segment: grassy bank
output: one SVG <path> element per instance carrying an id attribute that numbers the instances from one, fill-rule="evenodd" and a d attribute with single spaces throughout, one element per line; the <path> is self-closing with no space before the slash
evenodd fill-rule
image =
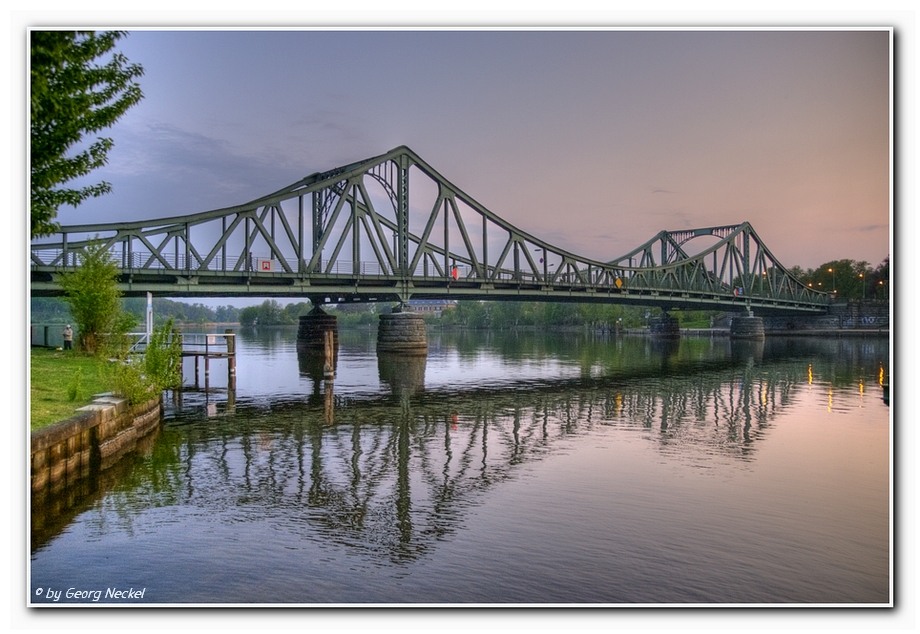
<path id="1" fill-rule="evenodd" d="M 76 409 L 90 403 L 93 395 L 105 392 L 111 389 L 104 375 L 104 361 L 72 351 L 59 351 L 51 349 L 31 348 L 30 400 L 31 430 L 39 429 L 73 416 Z"/>

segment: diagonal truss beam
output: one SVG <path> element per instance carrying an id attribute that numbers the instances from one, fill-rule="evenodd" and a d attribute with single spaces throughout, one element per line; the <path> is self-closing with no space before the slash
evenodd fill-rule
<path id="1" fill-rule="evenodd" d="M 653 296 L 657 293 L 722 302 L 736 302 L 738 297 L 818 307 L 828 304 L 828 296 L 803 286 L 775 258 L 749 223 L 661 233 L 620 258 L 600 262 L 560 249 L 504 221 L 445 178 L 404 145 L 382 155 L 309 176 L 268 195 L 242 205 L 200 213 L 154 220 L 64 227 L 53 237 L 32 244 L 30 259 L 33 272 L 53 275 L 77 264 L 83 247 L 92 239 L 102 239 L 132 279 L 171 275 L 177 280 L 221 279 L 232 285 L 231 273 L 248 286 L 270 278 L 306 293 L 330 279 L 352 278 L 356 289 L 363 283 L 391 284 L 406 299 L 422 287 L 450 292 L 459 287 L 486 293 L 495 288 L 537 289 L 549 300 L 577 293 L 625 294 Z M 703 236 L 713 243 L 694 254 L 687 245 Z M 265 270 L 254 270 L 254 257 L 270 263 Z"/>

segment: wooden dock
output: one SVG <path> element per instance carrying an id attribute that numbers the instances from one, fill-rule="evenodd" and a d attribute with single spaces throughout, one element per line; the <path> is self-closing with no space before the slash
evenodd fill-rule
<path id="1" fill-rule="evenodd" d="M 236 369 L 236 355 L 235 334 L 231 329 L 222 334 L 181 334 L 182 342 L 182 358 L 194 357 L 195 375 L 195 388 L 199 387 L 200 368 L 202 360 L 204 367 L 204 380 L 205 388 L 209 388 L 210 378 L 210 360 L 215 359 L 226 359 L 228 371 L 228 389 L 235 389 Z"/>

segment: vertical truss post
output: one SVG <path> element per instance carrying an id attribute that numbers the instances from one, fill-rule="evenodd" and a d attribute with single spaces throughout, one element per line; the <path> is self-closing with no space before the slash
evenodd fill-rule
<path id="1" fill-rule="evenodd" d="M 360 274 L 360 237 L 359 214 L 357 199 L 357 185 L 352 185 L 351 201 L 352 231 L 352 273 L 356 276 Z"/>
<path id="2" fill-rule="evenodd" d="M 736 258 L 735 253 L 736 249 L 735 238 L 732 238 L 726 245 L 725 257 L 727 257 L 729 262 L 729 283 L 732 287 L 734 293 L 735 276 L 734 271 L 734 266 Z"/>
<path id="3" fill-rule="evenodd" d="M 450 275 L 449 252 L 449 211 L 451 208 L 448 200 L 446 197 L 443 204 L 444 220 L 444 275 Z"/>
<path id="4" fill-rule="evenodd" d="M 323 231 L 322 202 L 323 190 L 313 192 L 312 197 L 312 221 L 313 226 L 312 237 L 312 247 L 311 260 L 317 253 L 320 247 Z M 322 263 L 319 259 L 316 265 L 316 272 L 321 271 Z"/>
<path id="5" fill-rule="evenodd" d="M 482 272 L 481 279 L 483 282 L 489 280 L 488 263 L 488 248 L 487 225 L 487 218 L 485 214 L 482 214 L 482 247 L 483 251 L 482 262 Z"/>
<path id="6" fill-rule="evenodd" d="M 250 221 L 250 217 L 247 215 L 244 222 L 245 240 L 245 251 L 244 255 L 245 261 L 245 270 L 251 274 L 252 266 L 251 242 Z"/>
<path id="7" fill-rule="evenodd" d="M 298 260 L 297 268 L 298 274 L 303 274 L 304 270 L 303 244 L 304 228 L 304 219 L 303 196 L 298 196 L 298 228 L 296 248 L 296 256 Z"/>
<path id="8" fill-rule="evenodd" d="M 751 288 L 746 288 L 745 291 L 753 290 L 752 286 L 750 262 L 749 248 L 750 244 L 750 235 L 745 231 L 743 234 L 743 266 L 744 270 L 743 279 L 743 285 L 746 287 L 751 286 Z"/>
<path id="9" fill-rule="evenodd" d="M 397 210 L 398 254 L 397 261 L 401 276 L 405 277 L 409 275 L 408 237 L 409 195 L 409 157 L 404 154 L 399 157 L 397 192 Z"/>
<path id="10" fill-rule="evenodd" d="M 185 253 L 185 258 L 184 267 L 186 271 L 190 271 L 190 228 L 189 223 L 186 222 L 184 226 Z"/>
<path id="11" fill-rule="evenodd" d="M 222 216 L 222 231 L 221 238 L 222 242 L 221 251 L 221 270 L 225 272 L 226 270 L 226 230 L 226 216 Z"/>

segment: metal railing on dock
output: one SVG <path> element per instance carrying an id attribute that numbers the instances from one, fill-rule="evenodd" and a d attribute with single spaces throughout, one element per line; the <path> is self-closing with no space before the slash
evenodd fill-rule
<path id="1" fill-rule="evenodd" d="M 182 334 L 182 357 L 194 357 L 195 373 L 194 387 L 199 387 L 199 360 L 204 359 L 204 379 L 205 389 L 209 389 L 210 379 L 210 359 L 227 359 L 228 389 L 235 390 L 236 368 L 236 347 L 235 334 L 229 330 L 222 334 Z"/>
<path id="2" fill-rule="evenodd" d="M 236 345 L 235 334 L 232 330 L 228 330 L 223 333 L 186 333 L 176 332 L 172 335 L 180 337 L 182 349 L 181 356 L 194 358 L 195 373 L 194 382 L 195 388 L 199 387 L 200 361 L 204 359 L 204 376 L 205 388 L 209 388 L 210 378 L 210 359 L 226 359 L 228 368 L 228 389 L 235 390 L 236 368 Z M 148 335 L 144 333 L 132 333 L 128 335 L 134 339 L 131 351 L 140 353 L 144 351 L 148 343 Z"/>

